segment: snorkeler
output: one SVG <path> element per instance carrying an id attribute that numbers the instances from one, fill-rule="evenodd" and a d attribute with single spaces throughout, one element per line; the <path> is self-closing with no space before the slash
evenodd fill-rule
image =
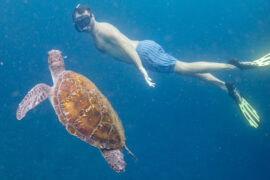
<path id="1" fill-rule="evenodd" d="M 157 72 L 170 73 L 176 73 L 180 75 L 185 75 L 195 77 L 215 85 L 228 93 L 236 102 L 240 110 L 251 125 L 256 128 L 259 126 L 260 118 L 252 106 L 243 98 L 238 90 L 233 83 L 221 81 L 210 73 L 211 72 L 230 70 L 241 70 L 265 67 L 270 65 L 270 53 L 259 59 L 249 62 L 240 62 L 235 59 L 231 60 L 227 63 L 201 62 L 194 62 L 188 63 L 179 60 L 165 52 L 163 48 L 158 44 L 151 40 L 138 41 L 129 39 L 115 27 L 108 23 L 96 21 L 93 13 L 89 7 L 77 5 L 72 14 L 73 22 L 75 27 L 78 32 L 85 32 L 90 34 L 92 41 L 97 49 L 104 53 L 105 53 L 114 58 L 123 62 L 135 64 L 136 66 L 143 75 L 148 85 L 154 87 L 156 83 L 153 83 L 146 70 L 147 69 Z"/>

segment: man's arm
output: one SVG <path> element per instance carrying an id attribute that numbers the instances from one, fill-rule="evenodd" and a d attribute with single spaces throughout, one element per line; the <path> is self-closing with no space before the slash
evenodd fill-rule
<path id="1" fill-rule="evenodd" d="M 141 60 L 139 56 L 130 43 L 127 43 L 131 40 L 127 40 L 129 41 L 125 41 L 119 42 L 119 44 L 129 57 L 139 70 L 143 75 L 148 85 L 152 87 L 155 87 L 155 83 L 153 83 L 151 78 L 149 77 L 147 72 L 143 66 Z"/>
<path id="2" fill-rule="evenodd" d="M 155 83 L 153 83 L 151 78 L 149 77 L 147 72 L 143 66 L 141 61 L 140 58 L 136 52 L 132 51 L 130 52 L 129 50 L 127 53 L 130 57 L 136 66 L 143 75 L 145 79 L 149 86 L 154 87 L 155 87 Z"/>
<path id="3" fill-rule="evenodd" d="M 117 29 L 117 28 L 110 24 L 106 23 L 101 23 L 103 32 L 110 41 L 116 44 L 121 47 L 121 48 L 132 61 L 143 75 L 148 85 L 152 87 L 155 87 L 155 83 L 153 83 L 151 78 L 149 77 L 147 72 L 143 66 L 141 60 L 133 46 L 131 40 L 129 39 Z"/>

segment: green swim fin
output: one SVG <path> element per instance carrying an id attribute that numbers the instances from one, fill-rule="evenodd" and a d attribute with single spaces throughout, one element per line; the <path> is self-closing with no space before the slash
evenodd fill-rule
<path id="1" fill-rule="evenodd" d="M 245 62 L 241 62 L 236 59 L 230 59 L 228 63 L 233 65 L 237 67 L 242 70 L 258 68 L 266 67 L 270 66 L 270 53 L 269 53 L 264 56 L 258 59 L 251 61 Z"/>
<path id="2" fill-rule="evenodd" d="M 258 128 L 260 122 L 260 118 L 255 109 L 248 103 L 246 99 L 242 97 L 240 93 L 237 89 L 234 84 L 230 82 L 226 82 L 226 86 L 228 90 L 228 94 L 234 99 L 238 106 L 240 110 L 246 119 L 252 127 L 257 128 Z"/>

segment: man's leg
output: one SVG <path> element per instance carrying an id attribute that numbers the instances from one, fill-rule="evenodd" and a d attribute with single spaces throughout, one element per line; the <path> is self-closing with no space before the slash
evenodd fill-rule
<path id="1" fill-rule="evenodd" d="M 253 69 L 260 68 L 269 67 L 270 65 L 270 53 L 269 53 L 264 56 L 252 61 L 241 62 L 235 59 L 231 59 L 228 63 L 229 64 L 224 63 L 206 62 L 200 61 L 202 62 L 195 62 L 189 63 L 180 61 L 176 61 L 175 68 L 174 67 L 175 72 L 183 74 L 203 73 L 209 73 L 217 71 L 232 70 L 238 69 L 239 70 Z"/>
<path id="2" fill-rule="evenodd" d="M 209 73 L 197 73 L 195 74 L 190 74 L 190 76 L 195 77 L 203 81 L 207 82 L 216 86 L 220 88 L 228 93 L 227 86 L 226 88 L 225 82 L 217 78 L 211 74 Z"/>
<path id="3" fill-rule="evenodd" d="M 195 62 L 189 63 L 180 61 L 176 61 L 174 71 L 180 74 L 189 74 L 202 73 L 206 73 L 218 71 L 230 70 L 239 69 L 235 66 L 230 64 L 221 63 L 207 62 Z"/>
<path id="4" fill-rule="evenodd" d="M 247 120 L 251 126 L 255 127 L 256 128 L 258 127 L 260 122 L 260 118 L 256 111 L 247 101 L 247 100 L 242 97 L 240 93 L 234 85 L 233 83 L 226 83 L 220 80 L 211 74 L 209 73 L 197 73 L 193 74 L 184 74 L 187 75 L 192 76 L 198 78 L 203 81 L 208 82 L 217 86 L 228 93 L 228 95 L 232 97 L 235 101 L 239 108 L 241 112 Z M 181 74 L 183 73 L 178 73 Z"/>

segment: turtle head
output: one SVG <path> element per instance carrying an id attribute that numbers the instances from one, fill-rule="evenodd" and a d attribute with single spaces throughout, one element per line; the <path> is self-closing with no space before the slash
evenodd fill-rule
<path id="1" fill-rule="evenodd" d="M 58 78 L 58 74 L 59 76 L 64 70 L 65 72 L 65 67 L 63 58 L 61 54 L 61 51 L 57 50 L 50 50 L 48 53 L 49 57 L 48 58 L 49 69 L 50 69 L 52 75 L 53 81 Z"/>

